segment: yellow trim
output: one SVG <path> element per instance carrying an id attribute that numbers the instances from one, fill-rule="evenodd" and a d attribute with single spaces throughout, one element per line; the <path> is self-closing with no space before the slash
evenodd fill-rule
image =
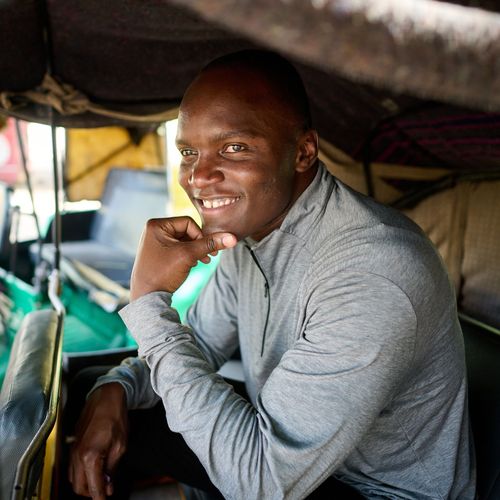
<path id="1" fill-rule="evenodd" d="M 46 445 L 43 470 L 41 478 L 38 486 L 39 492 L 39 500 L 51 500 L 52 485 L 56 461 L 57 459 L 57 439 L 59 424 L 59 414 L 56 420 L 56 422 L 47 440 Z"/>

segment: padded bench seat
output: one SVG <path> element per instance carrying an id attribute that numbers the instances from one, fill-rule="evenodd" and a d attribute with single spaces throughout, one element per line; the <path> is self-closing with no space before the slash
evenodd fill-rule
<path id="1" fill-rule="evenodd" d="M 56 345 L 58 318 L 56 312 L 51 310 L 40 310 L 29 313 L 25 318 L 15 338 L 5 378 L 0 395 L 0 499 L 10 499 L 18 463 L 45 419 L 50 399 L 51 381 Z M 42 465 L 43 449 L 36 461 L 30 487 L 34 488 Z"/>

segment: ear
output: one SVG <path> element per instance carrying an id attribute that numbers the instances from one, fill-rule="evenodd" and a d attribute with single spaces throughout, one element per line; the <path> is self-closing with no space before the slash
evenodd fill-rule
<path id="1" fill-rule="evenodd" d="M 305 172 L 315 165 L 318 155 L 318 135 L 316 131 L 311 129 L 303 133 L 299 138 L 297 144 L 297 152 L 295 166 L 295 170 L 300 173 Z"/>

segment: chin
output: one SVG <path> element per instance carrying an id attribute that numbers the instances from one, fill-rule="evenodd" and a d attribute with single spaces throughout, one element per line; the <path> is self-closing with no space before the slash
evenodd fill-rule
<path id="1" fill-rule="evenodd" d="M 237 228 L 226 225 L 206 224 L 202 224 L 202 232 L 205 236 L 210 234 L 222 232 L 230 233 L 236 236 L 239 241 L 249 235 L 243 234 L 241 230 Z"/>
<path id="2" fill-rule="evenodd" d="M 203 221 L 201 228 L 204 235 L 207 235 L 218 232 L 232 232 L 230 228 L 226 225 L 220 225 L 212 223 L 204 223 Z"/>

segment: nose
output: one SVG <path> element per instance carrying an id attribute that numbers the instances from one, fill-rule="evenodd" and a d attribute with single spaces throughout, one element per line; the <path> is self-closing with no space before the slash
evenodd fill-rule
<path id="1" fill-rule="evenodd" d="M 201 189 L 207 186 L 221 182 L 224 178 L 223 172 L 219 167 L 216 160 L 213 158 L 200 154 L 197 159 L 197 160 L 192 166 L 188 180 L 188 184 L 192 187 Z"/>

